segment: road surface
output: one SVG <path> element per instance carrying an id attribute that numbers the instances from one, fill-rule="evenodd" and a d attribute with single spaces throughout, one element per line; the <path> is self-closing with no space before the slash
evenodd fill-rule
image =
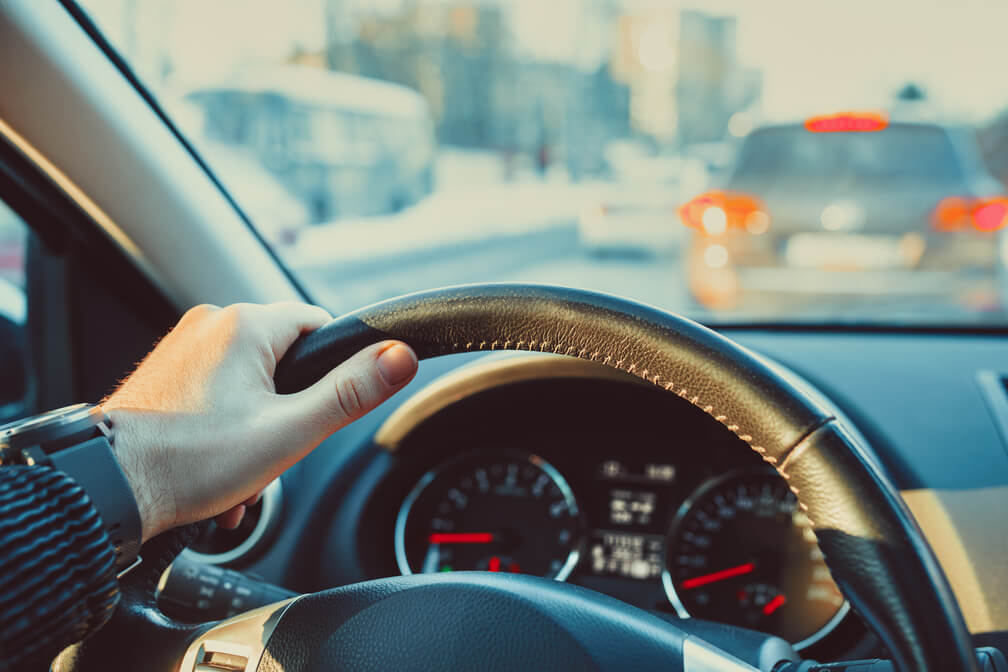
<path id="1" fill-rule="evenodd" d="M 400 294 L 447 285 L 506 281 L 556 284 L 595 290 L 626 296 L 676 312 L 695 313 L 697 308 L 685 289 L 677 255 L 654 256 L 625 254 L 602 257 L 587 254 L 578 245 L 575 227 L 570 223 L 545 231 L 489 240 L 477 245 L 449 246 L 409 257 L 381 260 L 375 263 L 334 266 L 317 265 L 294 269 L 318 301 L 337 314 Z"/>
<path id="2" fill-rule="evenodd" d="M 389 255 L 324 263 L 324 255 L 308 265 L 291 265 L 314 299 L 338 315 L 393 296 L 449 285 L 504 281 L 546 283 L 595 290 L 622 296 L 706 322 L 797 321 L 911 323 L 1004 323 L 1005 314 L 997 310 L 997 287 L 984 285 L 977 301 L 954 295 L 892 295 L 882 292 L 870 296 L 795 292 L 790 295 L 755 303 L 733 313 L 716 313 L 703 309 L 687 291 L 682 249 L 663 254 L 615 254 L 604 256 L 591 255 L 579 245 L 574 222 L 556 222 L 548 227 L 487 238 L 451 243 Z M 815 287 L 814 280 L 822 280 L 821 273 L 813 269 L 792 269 L 795 287 Z"/>

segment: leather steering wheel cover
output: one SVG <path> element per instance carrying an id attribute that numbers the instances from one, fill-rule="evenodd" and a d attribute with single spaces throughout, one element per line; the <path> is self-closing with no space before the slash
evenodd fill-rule
<path id="1" fill-rule="evenodd" d="M 278 392 L 288 393 L 306 388 L 361 348 L 384 339 L 398 339 L 410 344 L 421 359 L 454 353 L 485 350 L 534 350 L 580 357 L 632 373 L 684 398 L 725 425 L 784 476 L 809 517 L 831 571 L 857 612 L 874 628 L 889 649 L 899 669 L 920 671 L 977 670 L 970 636 L 950 586 L 920 530 L 892 483 L 866 450 L 839 428 L 834 418 L 739 345 L 690 320 L 641 304 L 593 292 L 538 285 L 491 284 L 447 288 L 395 298 L 346 315 L 297 341 L 282 360 L 275 376 Z"/>
<path id="2" fill-rule="evenodd" d="M 456 353 L 483 350 L 525 350 L 564 354 L 591 360 L 634 374 L 685 398 L 716 418 L 774 465 L 800 440 L 832 416 L 809 399 L 798 395 L 772 371 L 746 354 L 738 345 L 693 321 L 647 306 L 603 294 L 539 285 L 492 284 L 457 287 L 414 294 L 379 303 L 339 318 L 297 342 L 284 357 L 275 376 L 278 392 L 292 392 L 309 386 L 361 348 L 383 339 L 400 339 L 410 344 L 421 359 Z"/>

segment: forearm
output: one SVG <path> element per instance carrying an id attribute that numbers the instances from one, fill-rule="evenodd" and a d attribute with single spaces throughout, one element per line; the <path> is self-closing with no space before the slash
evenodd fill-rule
<path id="1" fill-rule="evenodd" d="M 33 466 L 8 466 L 0 468 L 0 569 L 0 669 L 13 671 L 33 665 L 46 670 L 49 661 L 63 648 L 88 636 L 107 621 L 119 599 L 115 570 L 115 555 L 98 513 L 80 486 L 63 473 L 47 467 Z"/>

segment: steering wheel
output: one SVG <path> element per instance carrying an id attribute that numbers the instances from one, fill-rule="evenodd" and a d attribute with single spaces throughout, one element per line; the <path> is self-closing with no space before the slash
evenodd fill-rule
<path id="1" fill-rule="evenodd" d="M 920 672 L 977 671 L 971 640 L 953 593 L 922 533 L 894 487 L 870 453 L 828 413 L 741 346 L 688 319 L 609 295 L 549 286 L 494 284 L 433 290 L 385 301 L 339 318 L 294 344 L 275 375 L 278 392 L 292 392 L 307 387 L 363 346 L 391 337 L 409 343 L 421 358 L 481 350 L 532 350 L 580 357 L 630 372 L 690 402 L 726 426 L 782 475 L 810 520 L 834 579 L 855 610 L 885 644 L 899 670 Z M 114 619 L 94 637 L 64 653 L 53 669 L 239 670 L 269 672 L 351 669 L 580 669 L 751 670 L 755 668 L 691 632 L 617 600 L 583 588 L 532 577 L 474 572 L 386 578 L 306 595 L 217 624 L 186 626 L 168 620 L 153 606 L 151 573 L 127 582 Z"/>

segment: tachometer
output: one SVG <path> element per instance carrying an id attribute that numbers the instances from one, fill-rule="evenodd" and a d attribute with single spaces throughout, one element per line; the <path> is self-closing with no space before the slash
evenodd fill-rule
<path id="1" fill-rule="evenodd" d="M 681 617 L 694 617 L 736 625 L 777 635 L 803 649 L 820 639 L 839 622 L 849 608 L 825 564 L 807 517 L 798 509 L 796 499 L 780 475 L 767 471 L 746 470 L 726 475 L 705 483 L 678 511 L 668 539 L 663 583 L 670 600 Z"/>
<path id="2" fill-rule="evenodd" d="M 395 548 L 398 567 L 403 574 L 466 570 L 523 573 L 564 580 L 577 563 L 581 539 L 581 519 L 575 499 L 566 481 L 552 466 L 537 456 L 512 454 L 481 454 L 467 456 L 427 473 L 405 499 L 398 516 L 395 532 Z"/>

